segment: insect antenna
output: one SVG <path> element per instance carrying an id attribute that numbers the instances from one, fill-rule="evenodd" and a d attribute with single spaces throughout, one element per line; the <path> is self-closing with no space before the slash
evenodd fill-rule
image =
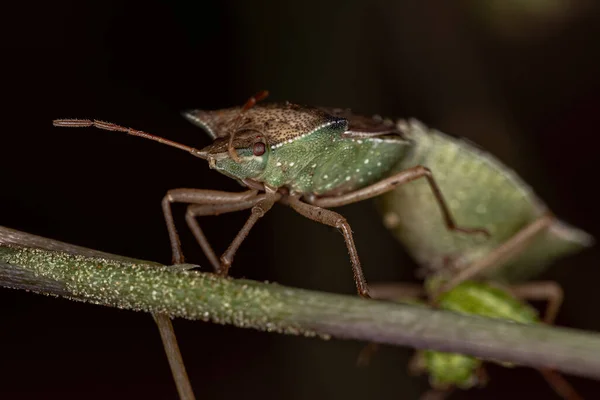
<path id="1" fill-rule="evenodd" d="M 231 157 L 235 162 L 240 163 L 241 161 L 233 145 L 235 134 L 240 127 L 243 123 L 242 118 L 244 113 L 256 105 L 256 103 L 268 97 L 269 93 L 267 90 L 264 90 L 249 98 L 242 108 L 238 116 L 233 124 L 232 132 L 231 130 L 228 146 L 228 152 Z"/>
<path id="2" fill-rule="evenodd" d="M 144 138 L 186 151 L 195 156 L 203 159 L 207 159 L 207 153 L 195 148 L 172 141 L 164 138 L 141 131 L 107 122 L 97 120 L 79 119 L 57 119 L 53 121 L 53 125 L 57 127 L 95 127 L 102 130 L 123 132 L 130 135 Z"/>

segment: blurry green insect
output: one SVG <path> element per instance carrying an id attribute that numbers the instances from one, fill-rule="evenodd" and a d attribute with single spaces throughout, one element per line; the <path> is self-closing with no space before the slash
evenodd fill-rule
<path id="1" fill-rule="evenodd" d="M 399 123 L 398 127 L 407 139 L 413 141 L 412 151 L 394 167 L 399 171 L 418 165 L 424 165 L 432 172 L 455 220 L 466 226 L 482 227 L 491 235 L 487 238 L 448 230 L 444 224 L 444 216 L 433 199 L 431 188 L 423 181 L 412 181 L 378 197 L 378 206 L 384 217 L 384 223 L 423 269 L 424 275 L 441 274 L 449 279 L 436 293 L 448 290 L 462 281 L 476 277 L 511 283 L 527 280 L 538 275 L 556 258 L 577 252 L 593 243 L 593 238 L 588 234 L 557 219 L 524 181 L 494 157 L 464 140 L 454 138 L 426 127 L 415 120 Z"/>
<path id="2" fill-rule="evenodd" d="M 437 305 L 440 309 L 461 313 L 508 320 L 523 324 L 552 323 L 562 302 L 562 290 L 555 282 L 535 282 L 509 287 L 505 287 L 487 282 L 465 281 L 455 287 L 451 290 L 440 295 Z M 443 398 L 455 389 L 468 389 L 485 386 L 488 379 L 483 367 L 483 360 L 466 355 L 426 350 L 419 350 L 409 364 L 409 370 L 413 375 L 427 373 L 432 390 L 426 393 L 423 398 Z M 424 305 L 425 301 L 419 300 L 438 290 L 439 279 L 428 279 L 425 284 L 425 288 L 402 284 L 375 284 L 370 286 L 374 297 Z M 566 399 L 580 399 L 578 395 L 559 374 L 547 368 L 539 371 L 558 394 Z M 547 300 L 547 307 L 541 320 L 536 310 L 524 301 L 528 300 Z M 364 363 L 376 347 L 371 344 L 361 355 L 360 361 Z M 515 365 L 497 360 L 488 360 L 499 363 L 507 368 Z M 414 297 L 406 298 L 407 294 Z"/>
<path id="3" fill-rule="evenodd" d="M 400 121 L 397 126 L 406 139 L 414 141 L 410 152 L 395 167 L 398 171 L 424 164 L 432 172 L 454 218 L 467 226 L 479 226 L 490 234 L 488 239 L 448 230 L 444 223 L 445 216 L 434 201 L 430 187 L 419 181 L 414 181 L 383 194 L 377 200 L 386 225 L 420 266 L 422 275 L 428 277 L 424 289 L 395 284 L 389 285 L 372 285 L 373 296 L 379 298 L 405 298 L 417 295 L 440 308 L 457 312 L 511 320 L 521 323 L 540 323 L 537 313 L 523 300 L 548 300 L 548 306 L 542 322 L 553 323 L 562 302 L 562 290 L 555 282 L 532 282 L 509 287 L 508 285 L 528 280 L 538 275 L 556 258 L 574 253 L 594 243 L 590 235 L 555 218 L 547 207 L 517 175 L 492 156 L 464 140 L 454 138 L 426 127 L 416 120 L 406 122 Z M 481 360 L 469 356 L 425 350 L 418 352 L 411 365 L 411 371 L 427 371 L 431 385 L 438 394 L 454 388 L 465 389 L 486 384 Z M 562 377 L 550 370 L 543 370 L 542 373 L 560 396 L 571 399 L 579 398 Z M 486 282 L 471 281 L 476 278 Z"/>

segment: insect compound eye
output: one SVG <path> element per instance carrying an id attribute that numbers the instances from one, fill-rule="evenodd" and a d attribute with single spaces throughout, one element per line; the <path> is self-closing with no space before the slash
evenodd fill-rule
<path id="1" fill-rule="evenodd" d="M 260 141 L 253 144 L 253 154 L 256 156 L 261 156 L 265 153 L 266 149 L 266 146 L 264 142 Z"/>

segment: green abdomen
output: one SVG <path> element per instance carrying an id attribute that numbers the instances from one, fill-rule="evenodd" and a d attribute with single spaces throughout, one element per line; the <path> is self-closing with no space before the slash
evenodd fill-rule
<path id="1" fill-rule="evenodd" d="M 491 238 L 449 231 L 446 227 L 439 207 L 426 180 L 420 179 L 401 186 L 379 198 L 378 205 L 383 214 L 385 223 L 418 263 L 428 268 L 439 269 L 451 264 L 462 266 L 486 254 L 507 240 L 546 211 L 546 207 L 517 175 L 490 155 L 459 139 L 452 138 L 439 132 L 429 130 L 416 121 L 411 121 L 407 135 L 416 142 L 412 153 L 396 165 L 396 171 L 419 165 L 429 168 L 438 184 L 457 224 L 462 227 L 485 228 L 491 233 Z M 586 234 L 557 221 L 554 227 L 539 236 L 521 256 L 514 258 L 501 268 L 487 274 L 510 281 L 526 279 L 539 273 L 552 259 L 575 251 L 588 244 L 591 239 Z"/>
<path id="2" fill-rule="evenodd" d="M 537 313 L 531 306 L 517 299 L 503 289 L 485 283 L 466 281 L 440 297 L 439 308 L 463 314 L 476 315 L 513 321 L 524 324 L 534 324 L 540 322 Z M 465 355 L 432 351 L 425 351 L 425 358 L 432 386 L 438 388 L 456 386 L 463 389 L 467 389 L 479 384 L 477 380 L 476 371 L 481 364 L 481 360 Z"/>

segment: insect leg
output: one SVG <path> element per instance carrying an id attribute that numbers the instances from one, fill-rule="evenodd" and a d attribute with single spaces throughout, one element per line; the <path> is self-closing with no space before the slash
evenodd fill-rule
<path id="1" fill-rule="evenodd" d="M 171 244 L 173 264 L 182 264 L 184 260 L 179 239 L 172 215 L 171 207 L 171 203 L 176 202 L 195 203 L 238 202 L 250 197 L 256 196 L 257 192 L 252 190 L 240 193 L 231 193 L 207 190 L 187 189 L 174 189 L 169 191 L 163 199 L 162 204 L 163 211 L 169 234 Z M 166 315 L 162 314 L 153 314 L 159 329 L 163 343 L 179 394 L 182 399 L 194 400 L 194 395 L 186 372 L 170 318 Z"/>
<path id="2" fill-rule="evenodd" d="M 554 370 L 545 368 L 538 370 L 547 382 L 557 394 L 566 400 L 584 400 L 567 381 L 563 376 Z"/>
<path id="3" fill-rule="evenodd" d="M 562 304 L 563 298 L 563 290 L 556 282 L 548 281 L 540 281 L 511 286 L 509 289 L 515 296 L 527 300 L 543 300 L 547 301 L 547 307 L 543 319 L 546 324 L 553 324 L 554 321 Z M 569 400 L 582 399 L 575 390 L 560 373 L 548 368 L 538 370 L 555 392 L 563 398 Z"/>
<path id="4" fill-rule="evenodd" d="M 357 202 L 378 196 L 392 190 L 398 186 L 415 180 L 423 177 L 427 179 L 434 196 L 441 210 L 446 225 L 449 230 L 471 234 L 481 233 L 489 237 L 489 232 L 482 228 L 468 228 L 458 226 L 454 220 L 440 189 L 435 180 L 431 171 L 427 168 L 423 166 L 416 166 L 411 168 L 407 169 L 367 187 L 342 195 L 334 197 L 313 198 L 308 200 L 309 203 L 319 207 L 329 208 L 341 206 Z"/>
<path id="5" fill-rule="evenodd" d="M 162 208 L 169 235 L 172 252 L 172 260 L 173 264 L 180 264 L 184 263 L 184 258 L 181 249 L 181 245 L 172 214 L 171 203 L 213 204 L 228 203 L 228 204 L 240 202 L 256 196 L 258 191 L 252 190 L 239 193 L 234 193 L 210 190 L 190 189 L 173 189 L 168 191 L 162 201 Z"/>
<path id="6" fill-rule="evenodd" d="M 378 283 L 376 284 L 371 284 L 369 288 L 371 297 L 375 299 L 388 300 L 394 300 L 398 301 L 402 299 L 417 299 L 424 296 L 426 293 L 422 285 L 401 283 Z M 357 359 L 357 366 L 367 366 L 374 354 L 378 351 L 380 347 L 378 343 L 368 343 L 361 351 Z"/>
<path id="7" fill-rule="evenodd" d="M 534 301 L 540 300 L 543 301 L 547 301 L 547 307 L 543 319 L 546 324 L 553 324 L 560 308 L 562 304 L 564 295 L 561 286 L 555 282 L 551 281 L 538 281 L 511 286 L 509 289 L 512 294 L 517 297 L 525 300 Z"/>
<path id="8" fill-rule="evenodd" d="M 179 239 L 172 215 L 171 204 L 175 202 L 203 204 L 208 204 L 223 203 L 227 205 L 234 203 L 239 203 L 257 196 L 257 190 L 251 190 L 240 193 L 233 193 L 209 190 L 187 189 L 174 189 L 169 191 L 163 199 L 162 206 L 171 244 L 174 264 L 182 264 L 184 260 Z M 159 330 L 179 395 L 182 400 L 191 400 L 195 399 L 185 368 L 170 318 L 166 315 L 162 314 L 152 314 L 158 326 Z M 207 252 L 207 257 L 211 258 Z"/>
<path id="9" fill-rule="evenodd" d="M 522 229 L 508 240 L 482 258 L 465 267 L 453 276 L 445 283 L 442 286 L 432 297 L 434 304 L 441 294 L 450 290 L 462 282 L 472 278 L 484 271 L 496 267 L 526 249 L 527 247 L 538 234 L 548 228 L 555 219 L 550 213 L 546 213 Z"/>
<path id="10" fill-rule="evenodd" d="M 369 285 L 370 296 L 375 299 L 400 301 L 404 299 L 410 300 L 424 297 L 426 293 L 422 286 L 417 284 L 395 283 L 378 283 Z M 356 362 L 357 366 L 368 366 L 372 357 L 379 349 L 379 344 L 373 342 L 366 345 L 360 352 Z"/>
<path id="11" fill-rule="evenodd" d="M 240 211 L 254 207 L 258 203 L 266 198 L 265 194 L 246 200 L 237 203 L 225 204 L 213 204 L 199 205 L 193 204 L 189 205 L 186 214 L 186 221 L 198 243 L 211 263 L 216 273 L 222 273 L 222 266 L 220 260 L 216 255 L 195 218 L 200 216 L 217 215 L 230 212 Z"/>
<path id="12" fill-rule="evenodd" d="M 152 315 L 158 327 L 161 338 L 178 392 L 180 400 L 194 400 L 195 398 L 186 370 L 171 320 L 169 316 L 165 314 L 158 313 Z"/>
<path id="13" fill-rule="evenodd" d="M 479 387 L 483 387 L 487 385 L 489 381 L 489 377 L 484 365 L 482 363 L 477 369 L 475 373 L 476 373 L 478 385 Z"/>
<path id="14" fill-rule="evenodd" d="M 363 273 L 357 251 L 354 242 L 350 226 L 344 217 L 337 213 L 323 208 L 300 201 L 298 197 L 290 196 L 285 199 L 287 204 L 300 214 L 314 221 L 337 228 L 342 232 L 349 252 L 358 293 L 363 297 L 370 298 L 369 293 L 368 286 Z"/>
<path id="15" fill-rule="evenodd" d="M 220 259 L 221 263 L 221 274 L 226 275 L 231 265 L 234 256 L 242 242 L 243 242 L 256 222 L 266 214 L 270 210 L 274 203 L 281 198 L 281 194 L 267 187 L 266 188 L 266 193 L 265 198 L 260 200 L 257 204 L 252 207 L 250 216 L 244 225 L 240 230 L 225 252 L 223 254 Z"/>

